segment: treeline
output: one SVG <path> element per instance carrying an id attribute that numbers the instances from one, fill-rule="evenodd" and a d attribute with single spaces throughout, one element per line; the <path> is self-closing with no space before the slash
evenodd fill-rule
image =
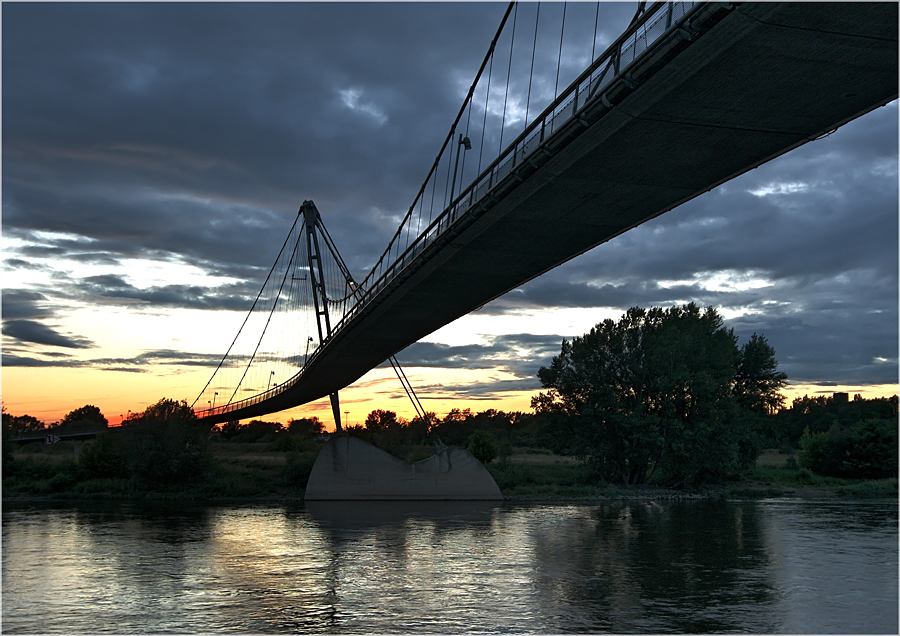
<path id="1" fill-rule="evenodd" d="M 5 437 L 16 437 L 32 433 L 48 433 L 58 431 L 75 431 L 85 429 L 94 429 L 107 427 L 108 420 L 95 405 L 87 405 L 69 412 L 58 422 L 48 425 L 33 416 L 27 414 L 18 416 L 8 413 L 4 405 L 2 409 L 3 433 Z"/>
<path id="2" fill-rule="evenodd" d="M 347 427 L 346 432 L 376 446 L 396 457 L 412 462 L 427 458 L 434 453 L 435 443 L 469 449 L 477 458 L 486 463 L 498 458 L 508 457 L 514 447 L 526 447 L 564 454 L 570 453 L 568 445 L 553 428 L 556 424 L 551 418 L 518 412 L 507 412 L 491 409 L 475 413 L 468 408 L 452 409 L 443 419 L 430 411 L 425 418 L 417 417 L 406 419 L 389 410 L 377 409 L 370 412 L 363 423 Z M 323 423 L 316 417 L 289 420 L 288 425 L 258 420 L 245 423 L 233 422 L 218 427 L 219 439 L 232 443 L 271 443 L 274 450 L 287 450 L 307 448 L 309 443 L 322 438 L 325 428 Z"/>
<path id="3" fill-rule="evenodd" d="M 254 421 L 243 424 L 231 422 L 215 430 L 198 418 L 186 402 L 163 398 L 142 412 L 129 416 L 121 426 L 104 430 L 106 419 L 97 408 L 89 405 L 73 411 L 57 425 L 46 427 L 34 418 L 3 413 L 3 466 L 4 492 L 31 494 L 67 493 L 76 496 L 93 496 L 100 493 L 122 496 L 142 496 L 147 493 L 187 494 L 202 497 L 237 496 L 248 491 L 243 481 L 247 476 L 235 471 L 213 452 L 212 444 L 218 439 L 239 444 L 259 443 L 267 450 L 281 452 L 287 455 L 263 490 L 289 494 L 304 486 L 318 450 L 317 438 L 325 428 L 316 418 L 293 420 L 286 427 L 274 422 Z M 55 453 L 44 460 L 43 454 L 15 453 L 15 437 L 25 433 L 88 429 L 96 431 L 100 431 L 93 440 L 85 441 L 79 453 Z M 32 452 L 39 442 L 31 442 Z M 60 443 L 65 449 L 69 442 Z"/>
<path id="4" fill-rule="evenodd" d="M 787 376 L 779 371 L 774 349 L 761 334 L 753 334 L 743 345 L 714 309 L 687 305 L 672 308 L 630 309 L 619 321 L 605 320 L 587 334 L 562 343 L 560 354 L 537 372 L 544 390 L 532 398 L 532 413 L 454 409 L 441 419 L 434 412 L 407 421 L 390 410 L 375 409 L 362 424 L 349 427 L 347 432 L 407 461 L 426 459 L 442 444 L 466 448 L 484 463 L 508 458 L 516 447 L 578 457 L 585 467 L 585 481 L 594 484 L 652 484 L 677 488 L 741 477 L 752 472 L 762 448 L 777 448 L 796 456 L 801 467 L 821 475 L 855 478 L 897 477 L 898 466 L 898 397 L 873 399 L 830 397 L 799 397 L 786 409 L 781 391 L 787 384 Z M 287 425 L 259 420 L 227 423 L 213 430 L 199 421 L 186 403 L 165 399 L 128 419 L 120 429 L 102 434 L 80 454 L 78 477 L 128 479 L 141 488 L 169 486 L 210 475 L 209 437 L 231 444 L 260 443 L 289 454 L 290 479 L 305 480 L 323 438 L 324 424 L 314 417 L 291 420 Z M 4 439 L 38 429 L 39 421 L 29 416 L 12 417 L 4 411 Z M 107 424 L 98 408 L 88 405 L 65 416 L 61 425 Z M 4 477 L 13 469 L 8 443 L 4 445 Z"/>
<path id="5" fill-rule="evenodd" d="M 824 476 L 873 479 L 898 477 L 898 396 L 864 399 L 858 395 L 849 401 L 846 394 L 838 393 L 834 395 L 796 398 L 789 409 L 784 409 L 767 422 L 769 436 L 786 448 L 799 448 L 798 461 L 800 465 Z"/>
<path id="6" fill-rule="evenodd" d="M 133 415 L 121 427 L 98 433 L 94 441 L 86 445 L 79 455 L 77 464 L 55 477 L 61 489 L 79 480 L 129 478 L 139 487 L 186 483 L 201 476 L 209 464 L 207 439 L 210 427 L 201 423 L 187 403 L 168 399 L 162 399 L 141 413 Z M 41 431 L 28 419 L 28 429 L 22 430 L 23 418 L 4 415 L 3 478 L 23 475 L 29 466 L 14 460 L 12 437 L 27 432 Z M 48 432 L 89 428 L 105 427 L 108 422 L 97 407 L 88 405 L 68 414 L 59 425 L 41 429 Z"/>
<path id="7" fill-rule="evenodd" d="M 481 461 L 487 463 L 498 457 L 503 460 L 511 454 L 513 447 L 541 448 L 564 454 L 569 452 L 569 446 L 554 429 L 555 423 L 549 418 L 521 412 L 507 412 L 491 409 L 475 413 L 468 408 L 462 409 L 454 408 L 442 419 L 434 413 L 427 413 L 426 418 L 416 417 L 410 420 L 399 417 L 392 411 L 378 409 L 371 412 L 363 424 L 348 427 L 347 432 L 407 461 L 416 461 L 432 455 L 434 442 L 467 449 Z"/>

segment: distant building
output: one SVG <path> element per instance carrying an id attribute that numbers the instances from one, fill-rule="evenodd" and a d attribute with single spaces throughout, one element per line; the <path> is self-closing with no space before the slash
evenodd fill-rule
<path id="1" fill-rule="evenodd" d="M 834 392 L 833 395 L 833 400 L 835 404 L 849 404 L 849 394 L 845 392 Z"/>

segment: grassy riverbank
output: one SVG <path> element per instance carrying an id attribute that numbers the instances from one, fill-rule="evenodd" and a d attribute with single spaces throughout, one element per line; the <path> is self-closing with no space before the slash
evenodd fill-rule
<path id="1" fill-rule="evenodd" d="M 130 499 L 134 498 L 214 500 L 300 500 L 319 446 L 284 450 L 271 443 L 240 443 L 213 441 L 210 445 L 211 457 L 204 478 L 190 484 L 158 489 L 141 488 L 128 478 L 86 479 L 78 464 L 71 444 L 61 443 L 50 453 L 44 453 L 37 443 L 16 449 L 10 466 L 4 466 L 3 499 Z M 591 483 L 587 467 L 575 458 L 553 454 L 545 449 L 513 448 L 508 457 L 493 460 L 487 467 L 506 497 L 513 500 L 582 500 L 632 498 L 687 499 L 707 497 L 747 498 L 788 496 L 819 497 L 896 498 L 898 494 L 898 479 L 862 480 L 822 477 L 792 463 L 788 455 L 771 452 L 761 454 L 755 468 L 738 480 L 705 486 L 697 490 L 670 490 L 653 487 L 626 487 L 619 485 Z M 426 457 L 430 451 L 424 447 L 410 450 L 411 459 Z"/>

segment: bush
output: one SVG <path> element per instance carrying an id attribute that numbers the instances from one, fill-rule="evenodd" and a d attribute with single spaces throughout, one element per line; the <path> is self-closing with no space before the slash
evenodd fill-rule
<path id="1" fill-rule="evenodd" d="M 489 471 L 500 489 L 505 492 L 520 486 L 534 484 L 534 478 L 526 468 L 521 465 L 507 462 L 503 462 L 490 467 Z"/>
<path id="2" fill-rule="evenodd" d="M 252 420 L 248 424 L 240 426 L 238 434 L 231 441 L 239 443 L 266 443 L 274 441 L 276 437 L 282 430 L 281 424 L 276 422 L 269 422 L 258 420 Z"/>
<path id="3" fill-rule="evenodd" d="M 310 474 L 316 458 L 316 453 L 305 453 L 293 452 L 288 455 L 286 464 L 283 470 L 283 475 L 288 482 L 293 485 L 305 488 L 307 484 Z"/>
<path id="4" fill-rule="evenodd" d="M 79 459 L 79 468 L 84 477 L 90 479 L 128 477 L 130 473 L 127 459 L 120 446 L 113 437 L 114 433 L 108 433 L 98 434 L 94 443 L 84 448 Z"/>
<path id="5" fill-rule="evenodd" d="M 309 443 L 306 438 L 298 434 L 285 432 L 281 432 L 276 435 L 272 444 L 272 449 L 281 452 L 303 452 L 309 449 Z"/>
<path id="6" fill-rule="evenodd" d="M 121 433 L 123 448 L 132 476 L 140 483 L 147 486 L 186 484 L 192 483 L 203 476 L 209 462 L 208 439 L 208 427 L 198 421 L 195 414 L 186 403 L 163 399 L 132 420 Z"/>
<path id="7" fill-rule="evenodd" d="M 494 435 L 488 431 L 478 430 L 468 437 L 467 450 L 479 461 L 484 464 L 490 463 L 498 454 L 498 443 Z"/>
<path id="8" fill-rule="evenodd" d="M 76 480 L 72 473 L 68 472 L 59 472 L 52 476 L 48 481 L 48 488 L 50 492 L 60 492 L 69 488 Z"/>
<path id="9" fill-rule="evenodd" d="M 848 427 L 833 424 L 828 431 L 815 433 L 806 428 L 800 439 L 801 451 L 798 458 L 800 465 L 820 475 L 851 478 L 878 479 L 896 477 L 898 469 L 898 430 L 896 421 L 881 419 L 868 419 Z"/>

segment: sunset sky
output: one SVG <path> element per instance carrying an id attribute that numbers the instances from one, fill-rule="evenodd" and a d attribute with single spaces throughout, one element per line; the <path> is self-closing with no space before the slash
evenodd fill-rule
<path id="1" fill-rule="evenodd" d="M 2 88 L 3 404 L 12 415 L 30 414 L 50 423 L 84 404 L 96 404 L 113 424 L 163 397 L 194 401 L 227 348 L 272 264 L 303 199 L 313 199 L 351 271 L 361 280 L 393 234 L 392 218 L 405 214 L 446 135 L 507 5 L 490 3 L 426 4 L 3 3 L 2 10 Z M 743 343 L 754 332 L 766 335 L 791 383 L 788 396 L 846 391 L 875 397 L 898 392 L 898 113 L 895 101 L 570 261 L 416 343 L 397 355 L 428 409 L 442 415 L 452 408 L 529 410 L 530 398 L 540 387 L 535 373 L 559 351 L 560 343 L 633 306 L 670 306 L 691 301 L 718 309 Z M 414 411 L 389 367 L 374 370 L 340 393 L 349 424 L 361 422 L 372 408 L 387 408 L 409 418 Z M 637 3 L 601 3 L 599 44 L 612 42 L 632 18 Z M 327 400 L 270 416 L 271 421 L 316 414 L 333 426 Z"/>

